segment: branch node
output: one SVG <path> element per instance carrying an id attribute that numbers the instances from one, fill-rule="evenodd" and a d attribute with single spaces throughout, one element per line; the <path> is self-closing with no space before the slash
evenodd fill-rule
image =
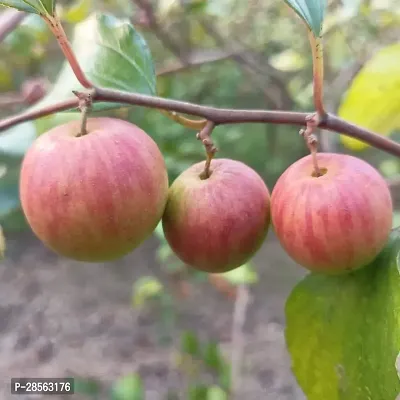
<path id="1" fill-rule="evenodd" d="M 211 174 L 210 169 L 211 162 L 215 155 L 218 150 L 211 139 L 211 135 L 216 123 L 212 121 L 208 121 L 204 127 L 201 131 L 197 133 L 196 138 L 199 140 L 201 140 L 205 148 L 207 157 L 204 170 L 200 175 L 200 178 L 203 180 L 209 178 Z"/>

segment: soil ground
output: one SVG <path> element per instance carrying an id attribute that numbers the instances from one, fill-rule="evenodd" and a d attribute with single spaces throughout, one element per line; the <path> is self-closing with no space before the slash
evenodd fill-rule
<path id="1" fill-rule="evenodd" d="M 146 385 L 146 400 L 163 400 L 168 387 L 180 388 L 183 382 L 171 361 L 174 348 L 161 345 L 158 338 L 160 313 L 154 308 L 140 313 L 131 307 L 132 282 L 139 277 L 151 274 L 160 267 L 155 260 L 156 238 L 151 238 L 132 254 L 112 264 L 94 264 L 73 262 L 59 257 L 48 250 L 29 232 L 7 238 L 8 248 L 6 260 L 0 264 L 0 377 L 0 399 L 34 399 L 31 397 L 10 395 L 10 377 L 60 377 L 73 374 L 78 376 L 99 378 L 107 385 L 123 374 L 136 371 L 140 373 Z M 284 342 L 284 303 L 289 292 L 304 273 L 284 253 L 272 233 L 253 261 L 260 275 L 260 282 L 251 288 L 251 299 L 244 328 L 244 362 L 239 397 L 248 400 L 301 400 L 305 398 L 292 376 L 289 359 Z M 224 296 L 208 283 L 195 284 L 190 297 L 179 303 L 176 333 L 188 329 L 196 331 L 201 338 L 213 339 L 221 343 L 229 356 L 233 301 Z M 83 399 L 86 397 L 75 395 L 71 399 Z"/>

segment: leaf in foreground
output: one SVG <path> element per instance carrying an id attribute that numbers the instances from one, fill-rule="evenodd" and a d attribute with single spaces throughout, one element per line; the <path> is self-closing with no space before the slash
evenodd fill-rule
<path id="1" fill-rule="evenodd" d="M 395 364 L 400 350 L 400 280 L 398 260 L 400 245 L 400 231 L 393 231 L 389 243 L 385 249 L 372 264 L 350 275 L 335 277 L 316 274 L 311 274 L 298 284 L 289 297 L 286 306 L 286 317 L 287 321 L 286 340 L 292 360 L 293 371 L 308 400 L 395 400 L 400 392 L 400 383 Z"/>

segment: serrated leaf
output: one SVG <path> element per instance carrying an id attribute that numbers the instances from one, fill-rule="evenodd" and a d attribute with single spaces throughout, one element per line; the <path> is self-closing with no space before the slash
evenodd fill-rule
<path id="1" fill-rule="evenodd" d="M 286 341 L 292 360 L 293 371 L 301 387 L 309 400 L 363 400 L 370 399 L 395 400 L 400 392 L 400 383 L 395 366 L 400 347 L 400 277 L 398 259 L 400 244 L 400 231 L 393 231 L 389 242 L 385 249 L 372 264 L 354 273 L 343 276 L 325 276 L 321 274 L 310 274 L 295 288 L 289 297 L 286 306 Z"/>
<path id="2" fill-rule="evenodd" d="M 258 281 L 258 277 L 257 273 L 249 263 L 247 263 L 236 269 L 218 275 L 223 277 L 227 280 L 234 285 L 247 284 L 253 284 Z"/>
<path id="3" fill-rule="evenodd" d="M 149 299 L 159 295 L 163 291 L 163 286 L 160 281 L 155 278 L 151 276 L 146 276 L 140 278 L 134 282 L 133 287 L 133 297 L 132 301 L 134 307 L 139 307 L 143 305 Z"/>
<path id="4" fill-rule="evenodd" d="M 0 5 L 1 5 L 17 9 L 17 10 L 27 12 L 29 13 L 54 15 L 52 14 L 54 13 L 55 1 L 53 0 L 0 0 Z"/>
<path id="5" fill-rule="evenodd" d="M 338 110 L 338 115 L 342 118 L 382 135 L 388 135 L 400 127 L 400 42 L 386 47 L 377 52 L 362 68 L 352 82 Z M 370 146 L 356 139 L 341 135 L 341 140 L 344 146 L 352 150 L 364 150 Z"/>
<path id="6" fill-rule="evenodd" d="M 303 20 L 316 37 L 320 37 L 321 35 L 323 20 L 324 19 L 327 2 L 326 0 L 284 0 Z"/>
<path id="7" fill-rule="evenodd" d="M 82 22 L 75 26 L 72 46 L 76 56 L 83 70 L 90 80 L 97 86 L 116 89 L 129 92 L 138 92 L 143 94 L 154 95 L 156 91 L 156 75 L 150 51 L 144 39 L 134 28 L 128 19 L 119 19 L 109 14 L 95 13 Z M 65 62 L 51 91 L 39 102 L 32 109 L 38 109 L 50 104 L 73 97 L 72 90 L 84 90 L 77 80 L 70 67 L 69 63 Z M 122 107 L 119 103 L 95 103 L 92 110 L 107 110 Z"/>
<path id="8" fill-rule="evenodd" d="M 143 383 L 139 375 L 133 374 L 124 377 L 120 379 L 113 385 L 112 394 L 112 400 L 145 400 L 145 393 Z"/>

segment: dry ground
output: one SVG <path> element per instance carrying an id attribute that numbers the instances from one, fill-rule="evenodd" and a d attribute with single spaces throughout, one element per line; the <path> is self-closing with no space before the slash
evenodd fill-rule
<path id="1" fill-rule="evenodd" d="M 58 257 L 41 245 L 30 233 L 8 237 L 8 252 L 6 261 L 0 264 L 0 374 L 2 378 L 0 399 L 23 399 L 25 396 L 10 396 L 9 391 L 9 378 L 20 376 L 60 377 L 71 372 L 79 376 L 92 376 L 110 382 L 125 373 L 139 371 L 146 384 L 146 399 L 163 400 L 167 387 L 182 385 L 179 375 L 171 366 L 171 350 L 158 342 L 159 316 L 155 309 L 139 314 L 130 306 L 132 281 L 159 268 L 155 260 L 156 239 L 151 238 L 132 254 L 112 265 L 77 263 Z M 252 297 L 245 326 L 245 355 L 241 397 L 247 400 L 301 400 L 305 399 L 296 384 L 290 370 L 290 362 L 285 349 L 283 308 L 286 296 L 304 272 L 287 258 L 274 237 L 271 235 L 254 260 L 261 278 L 251 293 Z M 229 354 L 230 336 L 233 302 L 223 296 L 207 283 L 197 285 L 191 297 L 179 305 L 176 330 L 193 329 L 201 336 L 222 342 L 224 350 Z M 85 397 L 73 396 L 71 398 L 80 399 Z"/>

